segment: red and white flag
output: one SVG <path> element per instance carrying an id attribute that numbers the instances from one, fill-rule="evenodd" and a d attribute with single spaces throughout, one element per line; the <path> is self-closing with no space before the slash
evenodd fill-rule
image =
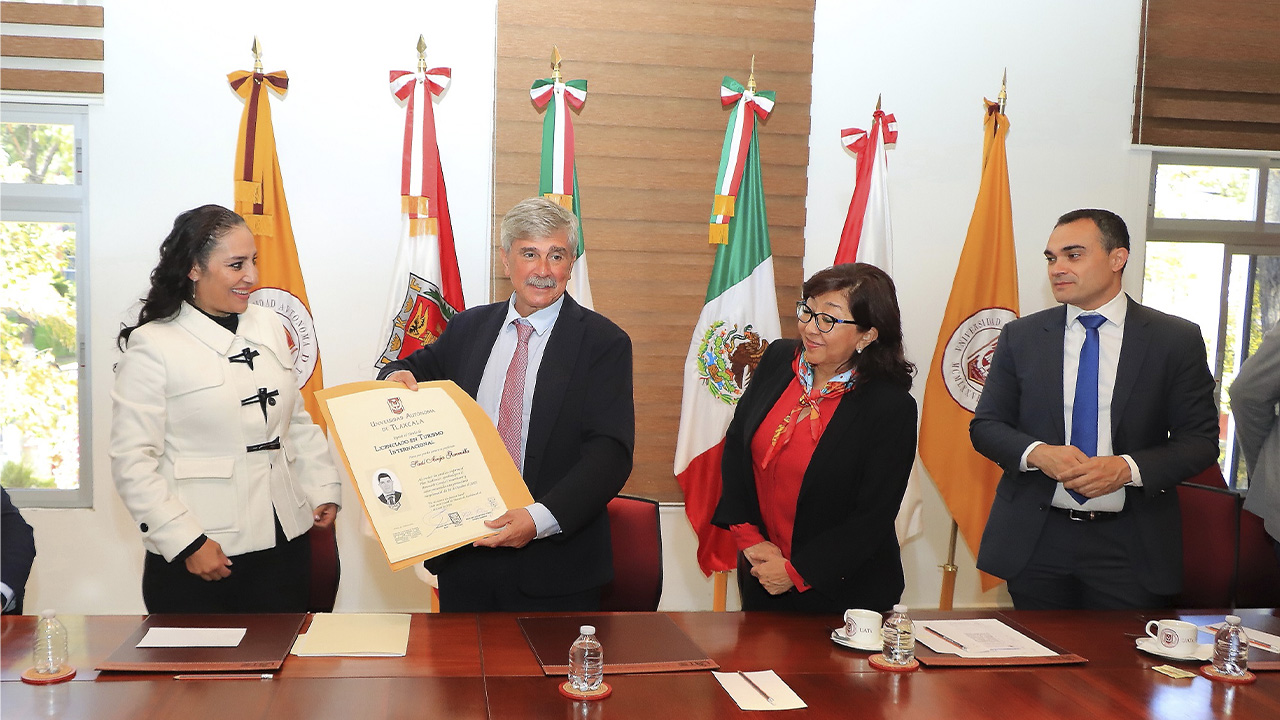
<path id="1" fill-rule="evenodd" d="M 867 131 L 856 128 L 845 129 L 841 133 L 842 144 L 856 154 L 856 183 L 835 259 L 835 264 L 862 262 L 875 265 L 892 276 L 892 237 L 890 221 L 887 156 L 886 149 L 897 142 L 897 124 L 894 116 L 877 109 L 874 113 L 871 129 Z"/>
<path id="2" fill-rule="evenodd" d="M 834 264 L 861 262 L 877 266 L 892 276 L 892 239 L 888 182 L 887 149 L 896 143 L 898 131 L 895 116 L 876 109 L 870 131 L 854 128 L 841 131 L 841 143 L 856 155 L 856 183 L 835 258 Z M 917 461 L 909 478 L 907 488 L 895 523 L 899 543 L 904 542 L 920 534 L 923 529 L 923 505 Z"/>
<path id="3" fill-rule="evenodd" d="M 449 68 L 434 68 L 420 72 L 390 71 L 391 92 L 406 109 L 401 170 L 401 241 L 395 262 L 387 307 L 383 348 L 375 366 L 380 369 L 388 363 L 406 356 L 435 340 L 455 313 L 465 308 L 437 141 L 432 99 L 439 97 L 449 85 L 451 72 Z"/>

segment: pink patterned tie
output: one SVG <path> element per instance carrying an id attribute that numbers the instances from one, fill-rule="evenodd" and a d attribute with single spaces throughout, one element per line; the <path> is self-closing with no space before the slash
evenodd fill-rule
<path id="1" fill-rule="evenodd" d="M 526 372 L 528 364 L 528 342 L 533 332 L 533 326 L 526 320 L 521 318 L 514 321 L 518 336 L 518 342 L 506 374 L 498 415 L 497 429 L 518 469 L 523 470 L 523 459 L 521 451 L 523 404 Z"/>

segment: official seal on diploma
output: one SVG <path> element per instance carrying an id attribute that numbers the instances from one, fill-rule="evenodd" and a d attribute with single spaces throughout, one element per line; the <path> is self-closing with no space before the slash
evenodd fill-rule
<path id="1" fill-rule="evenodd" d="M 534 501 L 490 419 L 475 401 L 451 381 L 420 382 L 418 391 L 408 391 L 402 384 L 384 381 L 364 381 L 328 388 L 315 393 L 356 492 L 392 569 L 399 570 L 497 532 L 482 524 L 512 508 L 527 506 Z"/>

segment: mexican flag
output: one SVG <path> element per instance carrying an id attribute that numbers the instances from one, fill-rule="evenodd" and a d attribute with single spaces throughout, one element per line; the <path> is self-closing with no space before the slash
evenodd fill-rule
<path id="1" fill-rule="evenodd" d="M 433 99 L 443 95 L 452 75 L 449 68 L 422 69 L 418 72 L 394 71 L 390 72 L 390 88 L 393 95 L 405 108 L 401 173 L 400 208 L 402 222 L 401 239 L 395 262 L 384 319 L 381 354 L 374 366 L 379 369 L 391 362 L 406 357 L 438 338 L 453 315 L 465 308 L 434 121 Z"/>
<path id="2" fill-rule="evenodd" d="M 587 81 L 581 78 L 564 82 L 556 78 L 544 78 L 535 81 L 530 90 L 531 99 L 538 110 L 545 109 L 541 150 L 539 193 L 573 212 L 578 220 L 578 244 L 568 289 L 569 294 L 582 306 L 591 309 L 593 305 L 589 280 L 575 154 L 574 134 L 570 109 L 580 111 L 586 99 Z"/>
<path id="3" fill-rule="evenodd" d="M 240 122 L 234 171 L 234 211 L 241 215 L 255 238 L 258 252 L 259 285 L 250 295 L 250 302 L 273 310 L 279 315 L 288 340 L 298 384 L 306 407 L 314 422 L 322 428 L 326 427 L 313 392 L 323 387 L 318 341 L 300 266 L 278 159 L 267 89 L 283 96 L 288 87 L 288 75 L 283 71 L 266 73 L 256 70 L 231 72 L 228 77 L 231 87 L 245 102 Z"/>
<path id="4" fill-rule="evenodd" d="M 726 76 L 722 90 L 722 103 L 734 106 L 725 135 L 711 225 L 712 243 L 722 233 L 724 242 L 717 249 L 704 307 L 693 334 L 685 364 L 682 406 L 674 470 L 685 496 L 686 513 L 699 539 L 698 562 L 704 574 L 734 569 L 737 549 L 730 533 L 709 524 L 721 492 L 721 461 L 725 434 L 737 403 L 768 343 L 781 335 L 755 125 L 757 117 L 767 117 L 775 100 L 772 92 L 753 93 Z"/>

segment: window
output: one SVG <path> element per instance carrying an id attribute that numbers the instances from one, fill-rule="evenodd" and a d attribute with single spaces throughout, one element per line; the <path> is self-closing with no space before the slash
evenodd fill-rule
<path id="1" fill-rule="evenodd" d="M 1280 157 L 1178 155 L 1157 153 L 1153 157 L 1143 296 L 1145 304 L 1196 322 L 1204 335 L 1210 364 L 1215 376 L 1220 414 L 1220 466 L 1230 485 L 1239 489 L 1247 487 L 1246 467 L 1237 454 L 1228 391 L 1243 361 L 1258 347 L 1264 334 L 1280 321 Z"/>
<path id="2" fill-rule="evenodd" d="M 90 473 L 79 459 L 89 457 L 88 434 L 79 431 L 90 422 L 87 359 L 87 225 L 86 110 L 80 107 L 5 103 L 0 108 L 0 179 L 4 189 L 0 205 L 0 389 L 0 481 L 21 506 L 89 507 L 92 499 Z"/>

